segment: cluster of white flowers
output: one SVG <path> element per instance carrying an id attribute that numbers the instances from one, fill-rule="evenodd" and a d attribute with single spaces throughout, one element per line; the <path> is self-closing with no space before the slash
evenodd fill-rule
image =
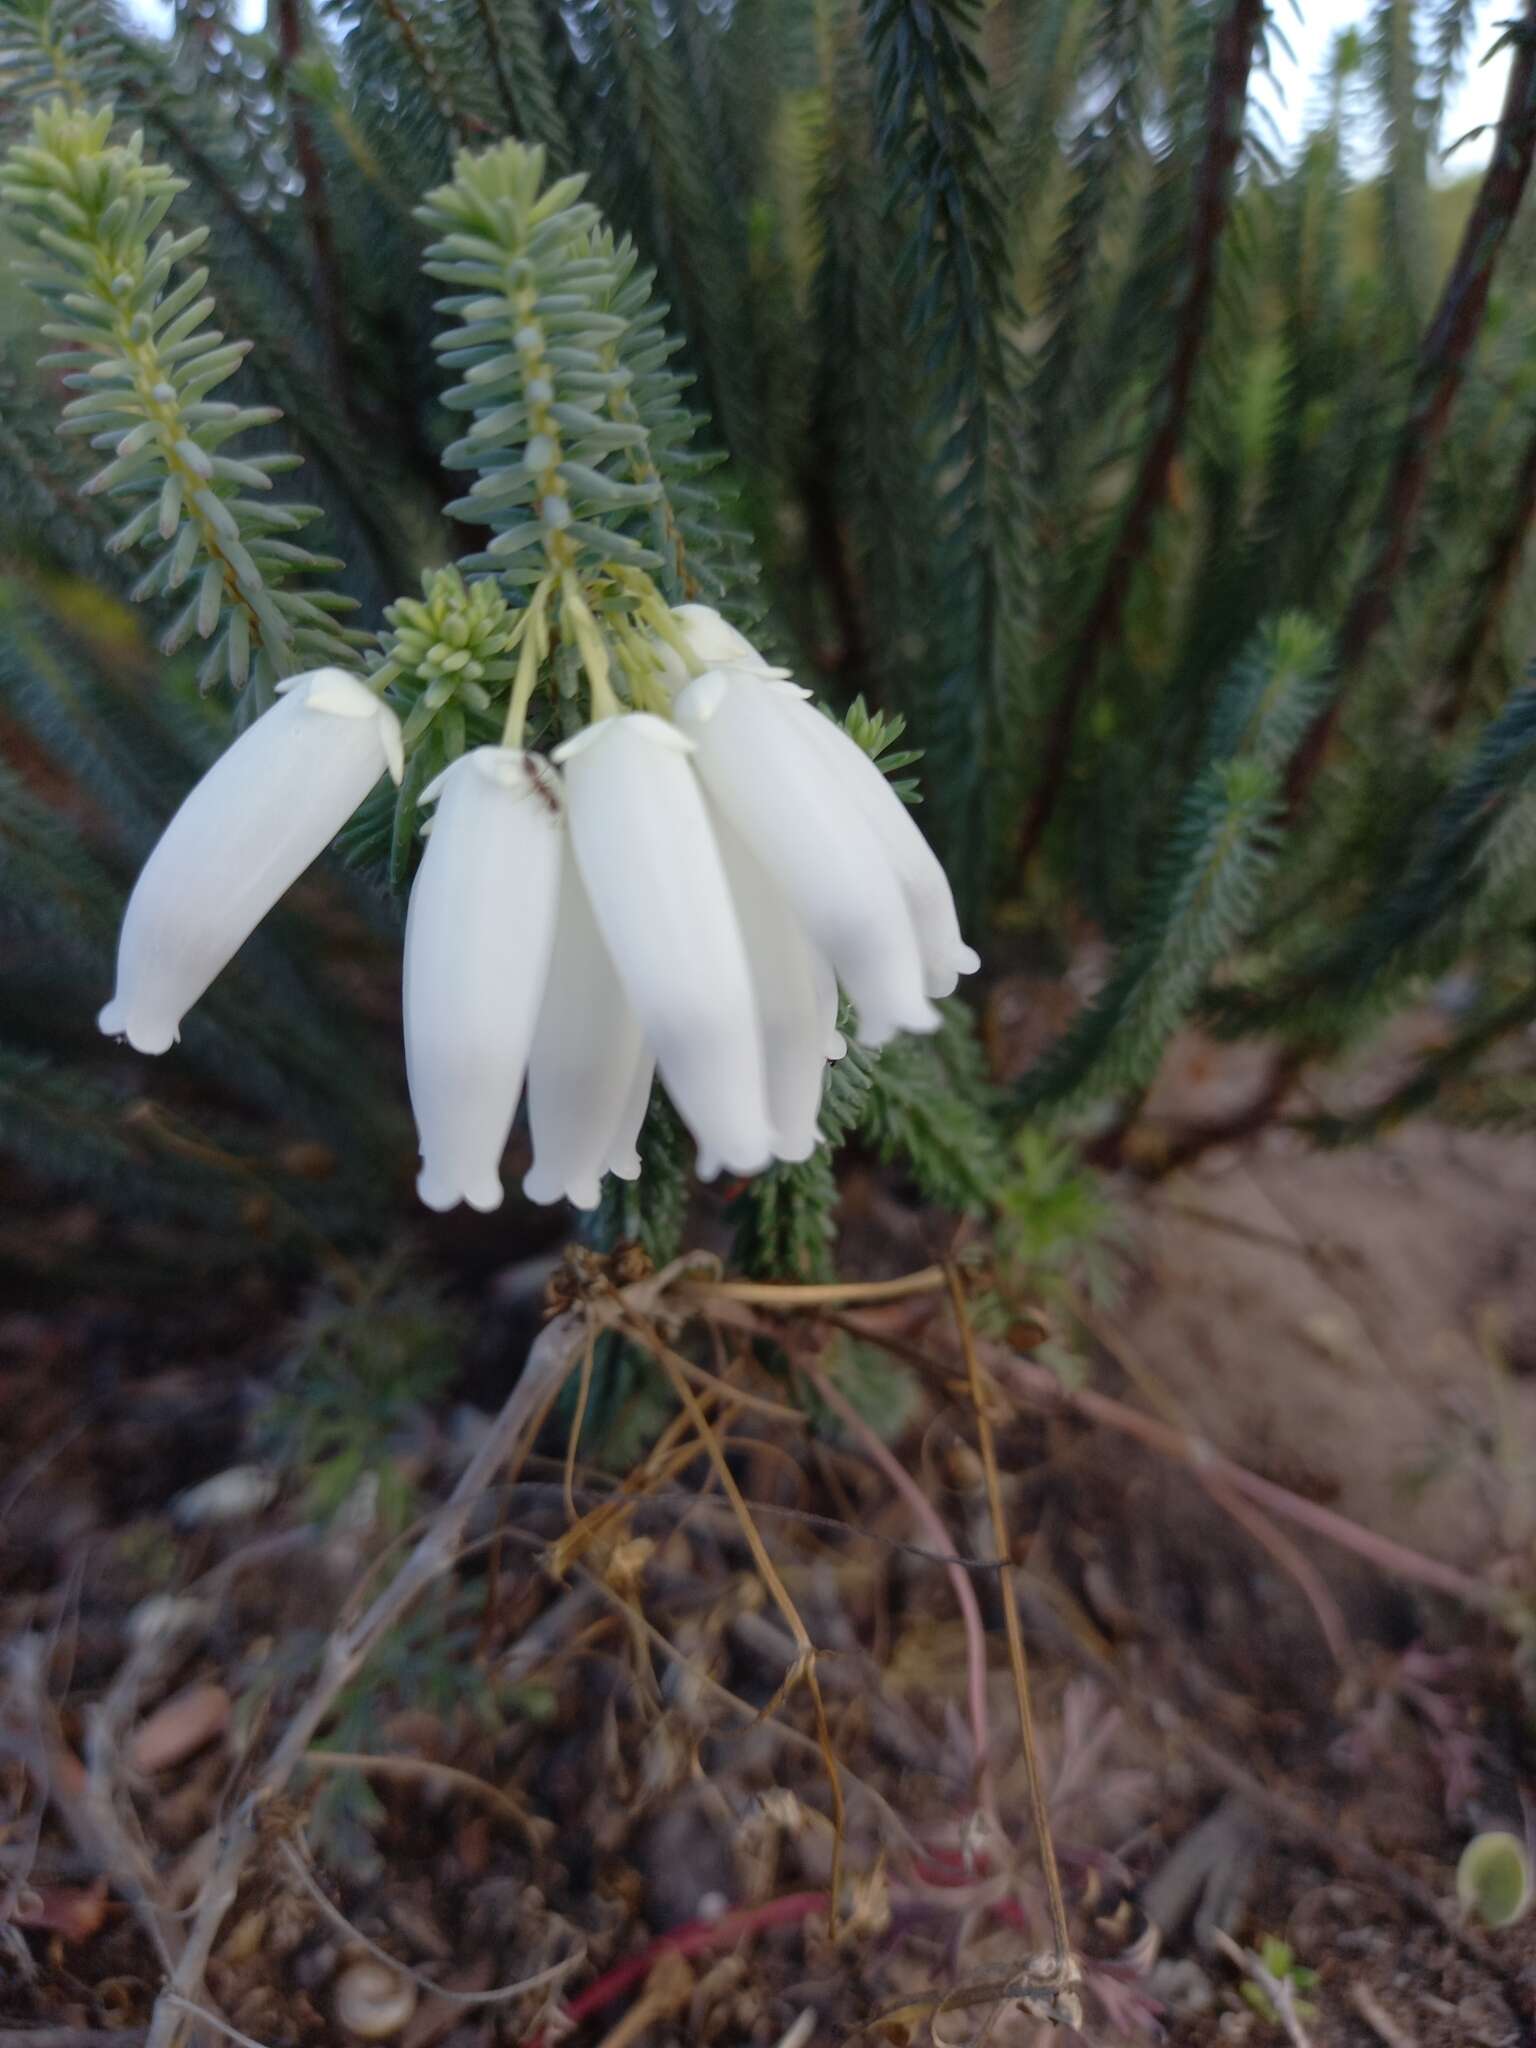
<path id="1" fill-rule="evenodd" d="M 499 1166 L 526 1079 L 534 1162 L 523 1186 L 533 1201 L 595 1206 L 603 1174 L 638 1175 L 637 1138 L 657 1072 L 697 1144 L 699 1175 L 745 1174 L 813 1152 L 826 1063 L 846 1050 L 836 1028 L 839 983 L 855 1006 L 861 1043 L 936 1027 L 933 1004 L 979 963 L 962 939 L 945 873 L 907 810 L 868 755 L 711 609 L 686 605 L 674 611 L 672 644 L 655 645 L 672 716 L 644 710 L 602 717 L 546 758 L 513 746 L 481 746 L 460 757 L 423 795 L 436 806 L 410 900 L 404 956 L 405 1056 L 421 1148 L 420 1196 L 430 1207 L 493 1209 L 503 1198 Z M 274 902 L 319 853 L 386 770 L 399 781 L 402 743 L 396 714 L 358 678 L 332 668 L 294 679 L 193 790 L 150 856 L 124 916 L 116 991 L 100 1027 L 153 1054 L 169 1048 L 185 1015 Z"/>

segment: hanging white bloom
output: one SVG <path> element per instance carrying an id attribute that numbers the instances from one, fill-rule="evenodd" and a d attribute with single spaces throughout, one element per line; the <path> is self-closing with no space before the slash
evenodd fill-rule
<path id="1" fill-rule="evenodd" d="M 774 669 L 737 629 L 710 606 L 691 603 L 670 608 L 674 628 L 688 649 L 694 671 L 742 666 L 765 675 L 786 676 L 788 671 Z M 684 686 L 690 677 L 690 667 L 674 647 L 658 639 L 655 644 L 666 683 L 675 690 Z"/>
<path id="2" fill-rule="evenodd" d="M 836 995 L 833 981 L 830 1029 L 825 994 L 831 973 L 818 974 L 816 957 L 792 911 L 753 853 L 724 817 L 716 813 L 713 823 L 746 948 L 763 1035 L 769 1108 L 775 1131 L 775 1156 L 790 1162 L 809 1158 L 822 1138 L 817 1124 L 830 1037 L 835 1035 Z"/>
<path id="3" fill-rule="evenodd" d="M 557 937 L 528 1065 L 528 1113 L 533 1145 L 533 1165 L 523 1181 L 524 1194 L 539 1204 L 567 1199 L 582 1210 L 596 1207 L 605 1170 L 630 1180 L 639 1174 L 635 1145 L 649 1095 L 654 1064 L 643 1043 L 639 1022 L 627 999 L 600 933 L 574 860 L 567 851 L 561 874 Z"/>
<path id="4" fill-rule="evenodd" d="M 399 782 L 402 764 L 400 728 L 395 713 L 354 675 L 327 667 L 279 683 L 280 700 L 240 735 L 190 792 L 151 853 L 127 905 L 119 946 L 115 993 L 97 1018 L 103 1033 L 125 1037 L 140 1052 L 161 1054 L 175 1042 L 183 1019 L 276 901 L 316 859 L 386 770 Z"/>
<path id="5" fill-rule="evenodd" d="M 923 961 L 927 995 L 938 998 L 952 994 L 961 975 L 978 971 L 979 955 L 963 942 L 949 880 L 911 813 L 880 768 L 846 731 L 806 702 L 785 703 L 785 711 L 836 772 L 848 802 L 856 807 L 878 838 L 900 882 L 913 921 Z"/>
<path id="6" fill-rule="evenodd" d="M 762 1038 L 750 972 L 721 857 L 690 761 L 691 743 L 674 725 L 647 713 L 603 718 L 556 752 L 566 774 L 571 842 L 599 930 L 673 1102 L 698 1143 L 700 1178 L 711 1179 L 723 1166 L 738 1174 L 760 1171 L 773 1155 L 775 1135 L 768 1110 Z"/>
<path id="7" fill-rule="evenodd" d="M 940 1021 L 927 998 L 922 958 L 905 896 L 884 845 L 858 806 L 850 801 L 836 768 L 803 729 L 798 714 L 804 691 L 744 668 L 712 670 L 691 682 L 675 699 L 676 722 L 695 743 L 697 771 L 715 802 L 766 870 L 858 1009 L 860 1041 L 878 1047 L 899 1031 L 931 1032 Z"/>
<path id="8" fill-rule="evenodd" d="M 461 757 L 422 796 L 438 805 L 410 897 L 404 954 L 404 1012 L 407 1073 L 423 1158 L 417 1191 L 429 1208 L 446 1210 L 462 1200 L 485 1212 L 503 1201 L 500 1165 L 523 1084 L 554 941 L 563 837 L 559 779 L 541 758 L 514 748 L 483 746 Z"/>

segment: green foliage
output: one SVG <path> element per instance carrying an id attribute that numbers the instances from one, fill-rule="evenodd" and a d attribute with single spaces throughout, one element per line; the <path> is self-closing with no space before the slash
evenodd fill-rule
<path id="1" fill-rule="evenodd" d="M 930 744 L 935 752 L 944 850 L 966 906 L 975 909 L 986 879 L 987 832 L 976 827 L 1012 790 L 1010 754 L 1028 588 L 1022 568 L 1024 448 L 1016 414 L 1018 367 L 1008 330 L 1016 317 L 1003 200 L 990 160 L 994 130 L 983 100 L 987 74 L 973 46 L 981 11 L 969 0 L 864 0 L 864 31 L 873 87 L 878 148 L 890 174 L 889 201 L 911 220 L 905 258 L 909 333 L 924 363 L 932 492 L 940 513 L 935 594 L 944 609 Z"/>
<path id="2" fill-rule="evenodd" d="M 685 1130 L 664 1097 L 656 1093 L 638 1142 L 642 1171 L 637 1181 L 624 1181 L 610 1175 L 604 1180 L 601 1202 L 585 1232 L 590 1242 L 604 1250 L 626 1241 L 639 1242 L 657 1267 L 664 1265 L 681 1253 L 688 1210 L 691 1149 Z"/>
<path id="3" fill-rule="evenodd" d="M 873 759 L 890 781 L 895 792 L 910 806 L 922 802 L 916 777 L 903 777 L 900 771 L 915 764 L 923 758 L 920 749 L 898 747 L 908 723 L 902 714 L 870 709 L 862 695 L 855 698 L 840 722 L 851 738 Z"/>
<path id="4" fill-rule="evenodd" d="M 314 507 L 264 500 L 275 474 L 296 465 L 289 454 L 233 451 L 234 440 L 278 417 L 270 407 L 244 407 L 210 396 L 235 373 L 248 348 L 206 325 L 214 301 L 203 293 L 208 271 L 184 266 L 206 238 L 205 230 L 157 233 L 184 182 L 144 156 L 141 135 L 124 144 L 109 142 L 110 112 L 88 113 L 54 100 L 36 110 L 30 143 L 14 145 L 0 174 L 0 198 L 32 253 L 21 276 L 56 315 L 41 331 L 63 348 L 41 360 L 78 394 L 64 408 L 64 426 L 112 458 L 80 487 L 85 496 L 104 494 L 129 514 L 106 544 L 112 554 L 146 543 L 160 551 L 133 591 L 138 599 L 178 597 L 179 609 L 160 641 L 172 655 L 195 634 L 211 644 L 199 676 L 205 688 L 225 678 L 241 689 L 253 668 L 262 702 L 274 682 L 306 665 L 354 664 L 356 639 L 336 623 L 352 601 L 314 586 L 288 588 L 290 580 L 341 566 L 289 539 L 316 515 Z"/>
<path id="5" fill-rule="evenodd" d="M 62 91 L 73 101 L 99 90 L 114 77 L 123 51 L 109 12 L 91 0 L 0 0 L 0 88 L 19 105 Z"/>
<path id="6" fill-rule="evenodd" d="M 1487 1831 L 1471 1838 L 1463 1852 L 1457 1867 L 1457 1895 L 1464 1914 L 1475 1914 L 1486 1927 L 1509 1927 L 1523 1917 L 1530 1903 L 1532 1888 L 1530 1864 L 1525 1844 L 1519 1837 L 1504 1831 Z"/>
<path id="7" fill-rule="evenodd" d="M 1313 1989 L 1318 1981 L 1318 1972 L 1300 1962 L 1289 1945 L 1279 1937 L 1267 1934 L 1261 1938 L 1257 1961 L 1271 1982 L 1285 1987 L 1290 1995 L 1291 2009 L 1297 2020 L 1306 2021 L 1316 2016 L 1314 2003 L 1296 1995 Z M 1280 2026 L 1282 2021 L 1268 1990 L 1260 1983 L 1250 1980 L 1241 1985 L 1242 1997 L 1263 2018 L 1273 2025 Z"/>
<path id="8" fill-rule="evenodd" d="M 1119 1288 L 1126 1233 L 1124 1223 L 1096 1176 L 1086 1168 L 1072 1147 L 1039 1128 L 1026 1126 L 1017 1136 L 999 1194 L 995 1236 L 1000 1275 L 1015 1296 L 1051 1298 L 1065 1281 L 1080 1285 L 1095 1303 L 1112 1306 Z"/>
<path id="9" fill-rule="evenodd" d="M 299 1479 L 306 1514 L 326 1524 L 345 1511 L 388 1537 L 399 1533 L 416 1513 L 412 1435 L 425 1429 L 425 1406 L 445 1391 L 458 1369 L 466 1329 L 431 1289 L 414 1285 L 385 1269 L 371 1273 L 363 1290 L 344 1299 L 324 1299 L 307 1313 L 281 1377 L 280 1390 L 264 1409 L 261 1426 L 272 1459 Z"/>
<path id="10" fill-rule="evenodd" d="M 1373 888 L 1354 918 L 1319 941 L 1276 985 L 1234 989 L 1223 998 L 1216 1014 L 1228 1029 L 1252 1031 L 1290 1026 L 1309 1044 L 1342 1045 L 1379 1020 L 1402 998 L 1405 986 L 1445 971 L 1479 939 L 1508 931 L 1527 903 L 1536 854 L 1536 685 L 1526 685 L 1483 731 L 1461 770 L 1424 817 L 1398 817 Z"/>
<path id="11" fill-rule="evenodd" d="M 1214 707 L 1204 762 L 1196 773 L 1151 880 L 1137 925 L 1104 990 L 1075 1025 L 1030 1072 L 1021 1094 L 1025 1107 L 1060 1115 L 1111 1095 L 1144 1087 L 1152 1078 L 1167 1042 L 1254 919 L 1263 877 L 1274 859 L 1284 768 L 1318 707 L 1325 644 L 1314 626 L 1302 617 L 1289 617 L 1264 632 L 1233 670 Z"/>
<path id="12" fill-rule="evenodd" d="M 1056 1135 L 1102 1104 L 1133 1110 L 1173 1031 L 1194 1015 L 1311 1059 L 1351 1047 L 1449 973 L 1476 992 L 1453 1037 L 1380 1105 L 1316 1124 L 1326 1141 L 1363 1137 L 1415 1109 L 1522 1124 L 1531 1084 L 1514 1052 L 1533 996 L 1528 901 L 1536 827 L 1529 659 L 1536 595 L 1526 542 L 1536 495 L 1536 245 L 1507 133 L 1479 217 L 1499 267 L 1463 354 L 1436 369 L 1437 306 L 1477 184 L 1431 183 L 1451 83 L 1479 54 L 1467 0 L 1377 0 L 1362 31 L 1339 39 L 1298 150 L 1277 162 L 1219 49 L 1241 18 L 1263 60 L 1268 11 L 1183 0 L 828 0 L 675 0 L 324 0 L 252 35 L 221 0 L 179 6 L 165 44 L 91 0 L 0 0 L 7 248 L 36 290 L 0 310 L 0 739 L 7 759 L 0 830 L 0 1110 L 6 1147 L 44 1178 L 178 1215 L 212 1202 L 218 1170 L 164 1140 L 171 1106 L 100 1065 L 88 1036 L 128 875 L 185 782 L 228 736 L 225 705 L 187 687 L 251 677 L 238 718 L 302 666 L 339 660 L 390 693 L 410 741 L 404 787 L 378 790 L 345 835 L 352 861 L 399 892 L 418 850 L 420 793 L 460 750 L 519 727 L 547 743 L 581 716 L 582 686 L 652 702 L 660 602 L 700 598 L 749 623 L 890 773 L 926 755 L 922 812 L 992 966 L 1057 962 L 1094 926 L 1114 950 L 1105 988 L 1016 1088 L 992 1088 L 959 1004 L 938 1034 L 829 1071 L 823 1152 L 732 1195 L 738 1257 L 763 1273 L 831 1270 L 840 1144 L 865 1146 L 920 1199 L 1002 1220 L 1009 1266 L 1051 1270 L 1053 1235 L 1095 1237 L 1090 1201 Z M 185 1033 L 199 1131 L 237 1168 L 223 1213 L 259 1197 L 284 1228 L 369 1233 L 405 1179 L 366 961 L 389 911 L 342 883 L 257 938 Z M 669 1255 L 688 1226 L 688 1146 L 657 1093 L 639 1187 L 610 1186 L 593 1230 Z M 1093 692 L 1059 760 L 1049 746 L 1057 687 L 1089 645 Z M 1370 633 L 1337 653 L 1383 534 L 1394 544 Z M 115 602 L 132 591 L 154 604 L 168 667 L 123 628 Z M 274 1167 L 289 1139 L 321 1144 L 339 1164 L 311 1187 Z M 279 410 L 315 504 L 277 501 Z M 1040 797 L 1053 819 L 1026 874 L 1016 872 L 1021 815 Z M 1241 152 L 1230 212 L 1214 206 L 1207 172 L 1227 141 Z M 1333 692 L 1334 744 L 1313 758 L 1303 737 Z M 1182 323 L 1193 270 L 1211 281 L 1201 319 Z M 1404 439 L 1433 458 L 1401 489 Z M 1130 518 L 1153 455 L 1152 511 Z"/>
<path id="13" fill-rule="evenodd" d="M 828 1278 L 832 1272 L 838 1193 L 832 1158 L 838 1148 L 857 1130 L 868 1106 L 874 1076 L 881 1057 L 851 1043 L 844 1057 L 827 1069 L 819 1126 L 825 1143 L 805 1163 L 777 1163 L 746 1185 L 731 1208 L 734 1259 L 749 1273 L 786 1275 L 805 1280 Z"/>
<path id="14" fill-rule="evenodd" d="M 443 394 L 448 408 L 471 415 L 470 431 L 443 452 L 446 465 L 477 472 L 468 496 L 449 503 L 450 515 L 492 528 L 490 545 L 468 563 L 515 585 L 533 584 L 549 573 L 621 562 L 655 569 L 663 558 L 624 529 L 661 501 L 660 485 L 648 471 L 648 439 L 644 426 L 626 415 L 629 379 L 615 350 L 627 322 L 604 309 L 633 261 L 633 252 L 601 245 L 596 209 L 578 199 L 584 180 L 576 175 L 545 188 L 543 153 L 508 145 L 458 161 L 454 181 L 431 193 L 419 216 L 439 238 L 427 248 L 427 271 L 456 289 L 439 307 L 456 320 L 438 339 L 444 366 L 463 373 L 464 381 Z"/>
<path id="15" fill-rule="evenodd" d="M 1002 1178 L 1004 1154 L 996 1118 L 999 1099 L 991 1083 L 965 1007 L 953 999 L 941 1005 L 942 1026 L 931 1036 L 898 1038 L 880 1052 L 858 1123 L 859 1132 L 887 1162 L 899 1165 L 926 1200 L 948 1209 L 984 1215 L 996 1199 Z"/>

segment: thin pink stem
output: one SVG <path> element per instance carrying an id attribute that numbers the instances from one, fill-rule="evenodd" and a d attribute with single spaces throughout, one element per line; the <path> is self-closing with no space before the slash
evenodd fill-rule
<path id="1" fill-rule="evenodd" d="M 975 1762 L 975 1794 L 978 1805 L 997 1827 L 991 1788 L 985 1628 L 970 1573 L 956 1560 L 945 1565 L 962 1616 L 967 1648 L 967 1698 Z M 802 1361 L 802 1367 L 827 1406 L 831 1408 L 907 1504 L 919 1526 L 938 1552 L 953 1558 L 953 1540 L 937 1510 L 888 1447 L 821 1370 Z"/>

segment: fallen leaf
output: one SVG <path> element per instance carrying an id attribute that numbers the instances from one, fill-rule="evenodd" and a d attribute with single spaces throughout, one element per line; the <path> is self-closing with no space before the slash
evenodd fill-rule
<path id="1" fill-rule="evenodd" d="M 67 1944 L 86 1941 L 99 1930 L 107 1914 L 107 1882 L 101 1878 L 86 1889 L 67 1887 L 28 1888 L 19 1896 L 11 1917 L 15 1925 L 58 1934 Z"/>
<path id="2" fill-rule="evenodd" d="M 215 1684 L 196 1684 L 169 1698 L 140 1725 L 129 1744 L 130 1763 L 138 1772 L 153 1773 L 183 1761 L 226 1732 L 231 1716 L 231 1699 L 223 1687 Z"/>

